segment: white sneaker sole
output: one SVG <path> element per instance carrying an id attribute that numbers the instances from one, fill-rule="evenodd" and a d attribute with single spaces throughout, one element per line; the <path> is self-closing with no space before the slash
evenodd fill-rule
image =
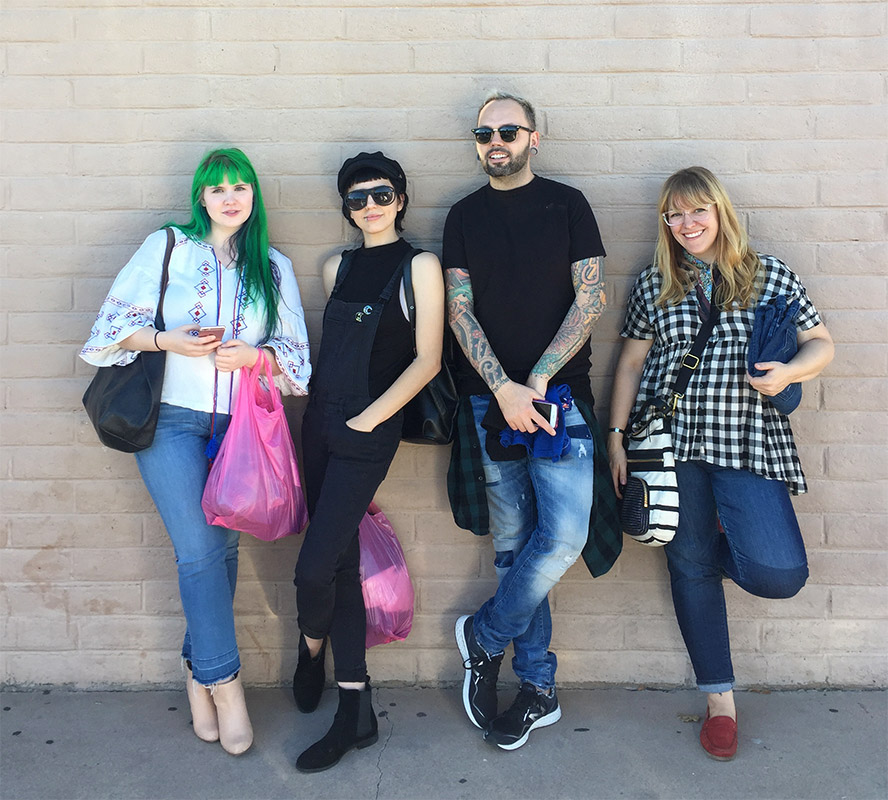
<path id="1" fill-rule="evenodd" d="M 457 645 L 463 659 L 463 666 L 467 663 L 469 656 L 468 646 L 465 637 L 465 622 L 469 617 L 469 615 L 463 615 L 456 620 L 455 629 L 455 636 Z M 465 669 L 462 697 L 465 711 L 472 724 L 481 729 L 483 728 L 476 720 L 473 713 L 469 698 L 469 693 L 471 685 L 472 675 L 471 669 Z"/>
<path id="2" fill-rule="evenodd" d="M 562 713 L 559 705 L 553 712 L 535 721 L 520 739 L 512 743 L 505 744 L 496 742 L 497 746 L 505 750 L 514 750 L 519 748 L 527 742 L 530 732 L 538 728 L 549 726 L 556 723 L 561 719 Z"/>

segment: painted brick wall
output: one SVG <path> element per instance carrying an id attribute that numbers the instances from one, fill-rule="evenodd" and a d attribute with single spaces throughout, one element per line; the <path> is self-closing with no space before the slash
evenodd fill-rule
<path id="1" fill-rule="evenodd" d="M 149 0 L 5 0 L 0 22 L 3 37 L 2 290 L 2 680 L 13 685 L 60 683 L 85 687 L 179 684 L 178 645 L 182 631 L 172 551 L 130 457 L 100 448 L 79 404 L 92 370 L 75 357 L 112 278 L 148 232 L 171 216 L 183 217 L 191 172 L 205 149 L 224 142 L 244 146 L 261 173 L 274 241 L 294 260 L 315 344 L 323 301 L 318 264 L 352 237 L 338 211 L 333 177 L 344 156 L 380 146 L 403 162 L 411 178 L 407 235 L 417 244 L 437 251 L 448 205 L 482 182 L 468 134 L 479 99 L 493 86 L 528 96 L 539 106 L 543 141 L 535 169 L 584 189 L 598 217 L 606 244 L 610 307 L 594 333 L 592 380 L 604 417 L 623 306 L 631 279 L 649 258 L 655 233 L 654 204 L 662 178 L 683 165 L 706 164 L 724 179 L 759 249 L 779 255 L 802 276 L 837 340 L 837 358 L 820 379 L 806 385 L 803 407 L 792 417 L 812 490 L 796 503 L 811 557 L 811 581 L 796 599 L 771 603 L 728 589 L 737 675 L 741 684 L 886 686 L 886 521 L 888 372 L 886 270 L 886 5 L 882 2 L 513 1 L 508 7 L 465 0 L 304 2 Z M 450 639 L 453 618 L 482 602 L 494 585 L 489 543 L 454 528 L 443 483 L 447 451 L 404 445 L 378 497 L 402 537 L 417 591 L 416 624 L 408 642 L 371 651 L 369 667 L 376 681 L 426 685 L 457 679 L 462 671 Z M 576 565 L 552 594 L 556 641 L 563 683 L 686 684 L 692 677 L 671 610 L 663 554 L 629 543 L 612 574 L 594 582 Z M 296 633 L 292 571 L 299 540 L 272 544 L 244 541 L 236 609 L 247 680 L 255 685 L 285 682 L 293 670 Z"/>

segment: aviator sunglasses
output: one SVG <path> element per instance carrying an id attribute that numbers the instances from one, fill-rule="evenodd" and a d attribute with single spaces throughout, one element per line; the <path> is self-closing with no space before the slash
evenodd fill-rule
<path id="1" fill-rule="evenodd" d="M 515 141 L 518 135 L 519 130 L 534 132 L 530 128 L 519 125 L 505 125 L 498 128 L 493 128 L 485 126 L 472 129 L 472 132 L 479 144 L 488 144 L 491 140 L 493 134 L 498 132 L 503 143 L 510 143 Z"/>
<path id="2" fill-rule="evenodd" d="M 395 201 L 397 195 L 394 189 L 389 186 L 381 185 L 366 189 L 354 190 L 350 191 L 345 195 L 344 202 L 348 209 L 352 211 L 358 211 L 365 208 L 368 201 L 368 197 L 372 197 L 375 204 L 379 206 L 387 206 L 391 204 Z"/>

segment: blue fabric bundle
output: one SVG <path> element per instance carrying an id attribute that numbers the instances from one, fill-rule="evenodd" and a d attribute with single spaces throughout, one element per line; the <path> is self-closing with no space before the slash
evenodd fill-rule
<path id="1" fill-rule="evenodd" d="M 799 300 L 788 303 L 786 296 L 780 295 L 769 303 L 756 307 L 752 333 L 749 341 L 748 356 L 748 371 L 751 376 L 758 377 L 766 373 L 754 367 L 755 363 L 776 361 L 786 363 L 794 357 L 798 349 L 795 319 L 799 311 Z M 792 383 L 778 394 L 767 398 L 779 412 L 788 415 L 799 405 L 802 393 L 801 383 Z"/>
<path id="2" fill-rule="evenodd" d="M 500 432 L 500 442 L 503 447 L 508 447 L 514 445 L 523 445 L 533 457 L 546 457 L 555 462 L 571 450 L 571 442 L 564 423 L 564 412 L 572 408 L 573 400 L 570 389 L 567 383 L 547 389 L 545 399 L 559 407 L 558 420 L 554 436 L 549 435 L 546 431 L 539 429 L 532 433 L 514 430 L 508 427 Z"/>

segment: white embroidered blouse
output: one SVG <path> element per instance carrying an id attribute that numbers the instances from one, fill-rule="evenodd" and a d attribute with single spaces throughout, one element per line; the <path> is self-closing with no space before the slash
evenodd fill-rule
<path id="1" fill-rule="evenodd" d="M 169 282 L 164 300 L 163 312 L 165 328 L 169 330 L 185 324 L 198 324 L 202 326 L 226 326 L 223 341 L 236 338 L 255 346 L 261 345 L 272 349 L 284 379 L 276 381 L 284 394 L 306 395 L 311 372 L 308 338 L 299 290 L 290 259 L 271 247 L 269 253 L 275 278 L 280 290 L 278 309 L 279 323 L 274 336 L 265 342 L 265 317 L 261 307 L 247 298 L 238 270 L 221 268 L 209 243 L 191 240 L 174 227 L 176 238 L 169 265 Z M 165 230 L 151 233 L 117 276 L 99 312 L 89 338 L 80 353 L 81 358 L 96 366 L 126 365 L 138 357 L 138 352 L 122 349 L 118 344 L 137 330 L 153 324 L 159 299 L 162 265 L 167 239 Z M 168 352 L 161 402 L 201 411 L 212 412 L 214 405 L 214 355 L 195 358 Z M 236 395 L 240 370 L 230 373 L 219 373 L 215 407 L 219 413 L 229 413 L 229 399 Z"/>

